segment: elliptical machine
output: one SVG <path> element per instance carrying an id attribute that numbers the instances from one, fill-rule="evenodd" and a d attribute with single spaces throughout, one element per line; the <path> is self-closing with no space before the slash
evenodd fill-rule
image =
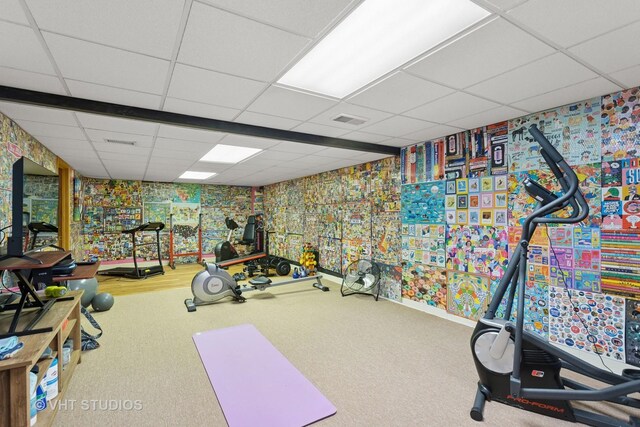
<path id="1" fill-rule="evenodd" d="M 575 173 L 556 149 L 533 124 L 528 130 L 541 147 L 540 153 L 557 179 L 562 189 L 561 195 L 556 195 L 529 177 L 522 183 L 527 193 L 539 202 L 538 208 L 525 219 L 521 240 L 515 250 L 486 314 L 478 321 L 471 339 L 471 349 L 479 377 L 478 388 L 470 416 L 477 421 L 482 421 L 485 402 L 493 400 L 512 406 L 563 420 L 595 426 L 640 426 L 640 419 L 633 417 L 626 421 L 609 416 L 571 407 L 571 401 L 606 401 L 633 408 L 640 408 L 640 400 L 627 396 L 640 390 L 640 370 L 626 369 L 620 375 L 598 368 L 559 348 L 530 332 L 524 330 L 525 302 L 525 285 L 527 277 L 528 244 L 538 225 L 551 223 L 568 224 L 581 222 L 589 214 L 589 208 L 579 188 L 579 181 Z M 561 376 L 561 369 L 566 369 L 594 379 L 608 385 L 602 388 L 596 389 Z M 559 218 L 548 216 L 568 207 L 572 208 L 569 217 Z M 507 300 L 503 317 L 497 318 L 496 313 L 506 294 Z M 517 293 L 516 324 L 510 321 L 516 291 Z"/>

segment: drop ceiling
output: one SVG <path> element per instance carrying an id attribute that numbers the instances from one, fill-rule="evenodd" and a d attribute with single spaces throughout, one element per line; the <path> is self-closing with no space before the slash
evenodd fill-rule
<path id="1" fill-rule="evenodd" d="M 145 0 L 79 1 L 2 0 L 0 19 L 0 85 L 157 110 L 389 146 L 399 147 L 630 87 L 640 84 L 640 1 L 619 0 L 614 3 L 602 0 L 473 0 L 492 15 L 350 95 L 340 100 L 276 85 L 278 79 L 361 2 L 354 0 L 242 0 Z M 202 182 L 233 185 L 263 185 L 383 158 L 386 154 L 217 132 L 2 101 L 0 110 L 85 176 L 173 182 L 186 170 L 217 172 L 215 176 Z M 216 143 L 261 148 L 261 153 L 236 165 L 198 162 Z M 360 125 L 332 121 L 341 114 L 367 119 Z M 111 143 L 106 140 L 134 141 L 134 145 Z"/>

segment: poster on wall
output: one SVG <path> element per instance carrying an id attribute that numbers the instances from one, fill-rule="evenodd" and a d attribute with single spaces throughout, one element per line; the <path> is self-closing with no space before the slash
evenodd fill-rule
<path id="1" fill-rule="evenodd" d="M 489 174 L 489 157 L 490 149 L 488 144 L 489 142 L 488 136 L 484 127 L 482 128 L 478 128 L 471 130 L 470 134 L 469 153 L 469 177 L 477 177 L 484 176 Z"/>
<path id="2" fill-rule="evenodd" d="M 401 302 L 402 296 L 402 268 L 398 263 L 391 264 L 387 264 L 376 262 L 380 270 L 380 280 L 379 284 L 380 288 L 380 297 L 394 301 Z"/>
<path id="3" fill-rule="evenodd" d="M 602 160 L 606 162 L 640 155 L 638 148 L 638 140 L 640 129 L 640 88 L 636 88 L 631 89 L 606 95 L 601 98 L 602 151 Z"/>
<path id="4" fill-rule="evenodd" d="M 447 311 L 452 314 L 472 320 L 478 320 L 485 313 L 489 300 L 489 277 L 483 275 L 457 271 L 447 270 L 447 277 L 448 286 L 447 293 Z"/>
<path id="5" fill-rule="evenodd" d="M 433 182 L 411 185 L 403 185 L 401 197 L 401 214 L 402 222 L 407 224 L 412 223 L 445 223 L 444 211 L 445 193 L 445 183 L 441 181 L 433 181 Z"/>
<path id="6" fill-rule="evenodd" d="M 144 218 L 145 223 L 154 222 L 162 222 L 168 229 L 169 223 L 169 217 L 171 210 L 171 202 L 145 202 L 143 206 Z"/>
<path id="7" fill-rule="evenodd" d="M 447 180 L 455 180 L 455 179 L 467 177 L 468 171 L 468 154 L 469 132 L 461 132 L 456 134 L 450 135 L 445 138 L 445 175 Z"/>
<path id="8" fill-rule="evenodd" d="M 636 298 L 640 297 L 640 230 L 603 230 L 601 238 L 601 286 L 603 292 Z"/>
<path id="9" fill-rule="evenodd" d="M 31 206 L 31 212 L 30 222 L 44 222 L 58 226 L 58 199 L 50 199 L 30 198 Z"/>
<path id="10" fill-rule="evenodd" d="M 400 179 L 398 167 L 398 156 L 383 159 L 373 163 L 372 167 L 370 183 L 370 198 L 373 203 L 375 211 L 400 211 Z"/>
<path id="11" fill-rule="evenodd" d="M 401 228 L 399 212 L 379 212 L 372 215 L 372 256 L 375 261 L 396 265 L 400 263 L 401 249 L 401 239 L 400 234 Z"/>
<path id="12" fill-rule="evenodd" d="M 560 186 L 551 171 L 535 169 L 524 172 L 519 172 L 508 175 L 508 210 L 510 227 L 521 227 L 526 217 L 536 209 L 538 202 L 526 193 L 521 183 L 527 178 L 533 179 L 546 188 L 553 192 L 561 192 Z M 589 206 L 589 216 L 585 221 L 587 226 L 599 227 L 603 221 L 601 197 L 603 190 L 601 186 L 601 169 L 600 164 L 584 164 L 573 168 L 580 182 L 580 188 Z M 552 215 L 558 217 L 565 217 L 569 215 L 567 209 Z"/>
<path id="13" fill-rule="evenodd" d="M 626 305 L 625 337 L 626 363 L 635 366 L 640 366 L 640 300 L 636 299 L 626 299 Z"/>
<path id="14" fill-rule="evenodd" d="M 341 274 L 342 272 L 342 254 L 341 241 L 342 240 L 328 237 L 319 237 L 319 267 L 323 268 L 327 270 Z"/>
<path id="15" fill-rule="evenodd" d="M 601 130 L 599 117 L 600 111 L 600 97 L 591 99 L 515 119 L 509 121 L 509 144 L 508 155 L 510 172 L 546 169 L 546 165 L 539 153 L 540 146 L 529 133 L 529 127 L 534 124 L 561 153 L 570 166 L 597 163 L 601 162 Z"/>
<path id="16" fill-rule="evenodd" d="M 621 297 L 591 292 L 572 290 L 556 287 L 549 287 L 549 312 L 550 316 L 549 333 L 549 340 L 554 343 L 596 354 L 619 361 L 624 361 L 625 353 L 624 331 L 625 311 L 625 299 Z M 579 309 L 574 316 L 574 307 Z M 589 330 L 585 329 L 585 324 L 589 326 Z"/>
<path id="17" fill-rule="evenodd" d="M 104 207 L 104 233 L 120 233 L 124 230 L 128 230 L 136 227 L 142 224 L 142 207 Z"/>
<path id="18" fill-rule="evenodd" d="M 500 175 L 508 173 L 507 160 L 508 126 L 508 120 L 490 125 L 486 127 L 486 135 L 489 145 L 490 152 L 489 156 L 490 160 L 490 173 L 493 175 Z"/>
<path id="19" fill-rule="evenodd" d="M 173 225 L 187 225 L 193 227 L 199 225 L 200 203 L 175 203 L 175 202 L 171 204 L 171 212 Z"/>
<path id="20" fill-rule="evenodd" d="M 603 219 L 602 228 L 611 230 L 632 229 L 640 229 L 640 157 L 602 162 L 602 211 Z"/>
<path id="21" fill-rule="evenodd" d="M 422 303 L 445 310 L 447 305 L 447 279 L 445 271 L 439 268 L 419 263 L 403 263 L 402 274 L 402 297 L 413 301 Z"/>
<path id="22" fill-rule="evenodd" d="M 186 203 L 193 204 L 199 204 L 201 195 L 201 186 L 198 184 L 188 184 L 180 183 L 178 184 L 173 184 L 174 193 L 172 201 L 173 203 L 180 204 Z"/>
<path id="23" fill-rule="evenodd" d="M 447 226 L 447 258 L 446 263 L 447 269 L 472 273 L 480 273 L 494 279 L 500 279 L 504 274 L 508 261 L 508 234 L 505 227 L 456 225 Z"/>
<path id="24" fill-rule="evenodd" d="M 100 206 L 92 206 L 84 209 L 82 219 L 82 226 L 83 224 L 82 233 L 85 234 L 101 234 L 104 230 L 104 208 Z"/>

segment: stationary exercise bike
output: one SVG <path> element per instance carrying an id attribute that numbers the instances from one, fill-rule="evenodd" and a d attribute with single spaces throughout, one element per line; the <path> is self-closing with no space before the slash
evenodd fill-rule
<path id="1" fill-rule="evenodd" d="M 538 224 L 568 224 L 581 222 L 588 216 L 589 208 L 580 190 L 577 176 L 561 155 L 533 124 L 528 130 L 541 147 L 540 153 L 557 179 L 563 191 L 557 196 L 529 177 L 523 181 L 524 189 L 539 202 L 538 208 L 524 220 L 522 238 L 515 250 L 486 314 L 478 321 L 471 339 L 471 349 L 479 377 L 478 388 L 470 416 L 477 421 L 482 421 L 485 402 L 493 400 L 512 406 L 563 420 L 582 423 L 594 426 L 640 426 L 640 419 L 632 417 L 627 422 L 610 416 L 574 408 L 570 401 L 605 401 L 633 408 L 640 408 L 640 400 L 627 396 L 640 390 L 640 370 L 630 369 L 624 370 L 621 375 L 598 368 L 555 346 L 531 332 L 524 330 L 525 306 L 525 286 L 527 278 L 528 246 Z M 597 389 L 561 376 L 561 369 L 567 369 L 608 385 Z M 506 308 L 501 319 L 495 316 L 505 295 L 507 295 Z M 568 217 L 558 218 L 549 215 L 570 207 L 571 213 Z M 517 293 L 516 324 L 510 320 L 516 293 Z"/>

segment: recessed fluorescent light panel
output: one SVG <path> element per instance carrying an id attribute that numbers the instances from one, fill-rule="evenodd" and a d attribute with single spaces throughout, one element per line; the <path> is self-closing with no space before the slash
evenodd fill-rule
<path id="1" fill-rule="evenodd" d="M 206 172 L 186 171 L 178 178 L 183 179 L 204 180 L 216 175 L 216 173 Z"/>
<path id="2" fill-rule="evenodd" d="M 237 163 L 245 159 L 254 155 L 263 150 L 254 148 L 218 144 L 200 159 L 199 161 L 221 163 Z"/>
<path id="3" fill-rule="evenodd" d="M 280 79 L 278 83 L 338 98 L 342 98 L 400 66 L 489 15 L 489 12 L 468 0 L 366 0 Z"/>

